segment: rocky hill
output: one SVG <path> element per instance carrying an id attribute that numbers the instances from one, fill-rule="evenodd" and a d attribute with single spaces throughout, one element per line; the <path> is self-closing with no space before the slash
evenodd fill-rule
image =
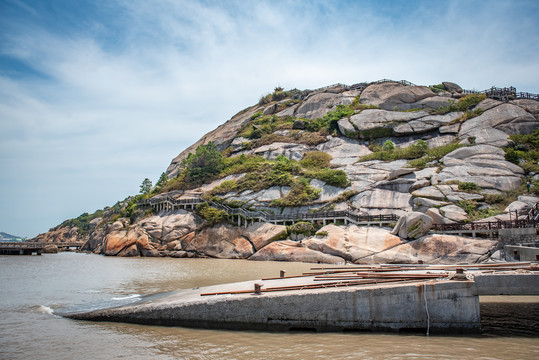
<path id="1" fill-rule="evenodd" d="M 539 101 L 496 89 L 483 93 L 466 92 L 456 84 L 447 82 L 429 87 L 413 85 L 407 82 L 381 81 L 350 86 L 339 84 L 312 91 L 278 89 L 260 99 L 259 103 L 239 113 L 174 158 L 157 185 L 149 191 L 91 215 L 68 221 L 35 239 L 41 241 L 51 239 L 85 240 L 87 250 L 108 255 L 240 258 L 335 263 L 484 261 L 497 249 L 497 241 L 438 234 L 429 231 L 431 224 L 507 219 L 511 210 L 524 213 L 539 200 L 533 193 L 539 192 Z M 238 223 L 224 209 L 232 208 L 282 215 L 293 220 L 299 214 L 341 210 L 360 215 L 394 214 L 402 218 L 420 219 L 392 232 L 392 228 L 290 221 L 287 225 L 266 222 Z M 168 205 L 152 206 L 161 202 L 203 198 L 205 202 L 192 209 L 175 209 Z"/>

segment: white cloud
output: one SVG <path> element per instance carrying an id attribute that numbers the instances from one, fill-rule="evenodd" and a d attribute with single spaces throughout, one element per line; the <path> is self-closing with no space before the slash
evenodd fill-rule
<path id="1" fill-rule="evenodd" d="M 536 15 L 538 7 L 530 3 L 529 14 L 507 3 L 494 3 L 486 7 L 477 2 L 415 3 L 399 5 L 403 13 L 393 15 L 391 7 L 382 11 L 371 3 L 343 2 L 247 2 L 139 1 L 118 1 L 123 10 L 105 20 L 93 19 L 86 32 L 61 33 L 34 23 L 13 24 L 1 52 L 25 61 L 45 76 L 13 79 L 0 75 L 0 157 L 2 197 L 7 205 L 0 214 L 0 230 L 31 236 L 69 217 L 107 205 L 137 191 L 143 177 L 157 178 L 176 154 L 240 110 L 257 102 L 260 96 L 279 85 L 289 88 L 314 88 L 337 82 L 351 83 L 385 78 L 406 79 L 419 84 L 431 84 L 447 80 L 457 82 L 467 88 L 483 89 L 492 86 L 514 85 L 520 90 L 538 92 L 539 69 Z M 115 27 L 115 37 L 111 43 L 103 42 L 111 26 Z M 20 216 L 12 221 L 13 211 L 30 216 Z"/>

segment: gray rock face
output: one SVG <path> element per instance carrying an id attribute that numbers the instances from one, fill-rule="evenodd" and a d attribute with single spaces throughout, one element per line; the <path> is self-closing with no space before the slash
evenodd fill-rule
<path id="1" fill-rule="evenodd" d="M 314 179 L 310 181 L 310 185 L 316 188 L 321 190 L 320 196 L 318 200 L 317 201 L 327 202 L 337 197 L 345 191 L 345 189 L 329 185 L 328 185 L 324 182 L 317 179 Z"/>
<path id="2" fill-rule="evenodd" d="M 448 205 L 441 207 L 439 210 L 440 214 L 442 215 L 450 220 L 458 222 L 462 222 L 467 220 L 467 215 L 465 211 L 461 208 L 455 205 Z"/>
<path id="3" fill-rule="evenodd" d="M 394 127 L 394 134 L 398 136 L 408 135 L 427 132 L 435 130 L 446 124 L 448 124 L 462 116 L 464 114 L 461 112 L 454 112 L 449 114 L 441 115 L 429 115 L 419 118 L 410 121 L 404 124 L 401 124 Z"/>
<path id="4" fill-rule="evenodd" d="M 509 104 L 501 104 L 486 111 L 481 115 L 471 119 L 463 123 L 459 132 L 459 138 L 464 139 L 474 135 L 476 144 L 491 144 L 497 146 L 506 146 L 508 143 L 508 135 L 517 134 L 530 134 L 535 129 L 539 127 L 539 123 L 535 117 L 523 109 L 515 105 Z"/>
<path id="5" fill-rule="evenodd" d="M 303 155 L 307 152 L 312 150 L 309 146 L 301 144 L 276 142 L 271 144 L 262 146 L 245 152 L 243 153 L 249 154 L 253 154 L 265 157 L 266 159 L 273 160 L 279 155 L 283 155 L 289 159 L 298 161 L 302 159 Z"/>
<path id="6" fill-rule="evenodd" d="M 518 106 L 534 116 L 538 121 L 539 119 L 539 101 L 528 99 L 518 99 L 516 100 L 510 101 L 511 104 Z"/>
<path id="7" fill-rule="evenodd" d="M 396 106 L 397 110 L 401 111 L 405 111 L 413 109 L 437 109 L 441 107 L 445 107 L 449 105 L 451 101 L 454 101 L 454 99 L 448 96 L 434 96 L 430 97 L 411 103 L 403 103 Z"/>
<path id="8" fill-rule="evenodd" d="M 360 131 L 370 130 L 378 128 L 394 128 L 395 123 L 406 122 L 423 117 L 428 116 L 428 113 L 423 111 L 405 112 L 400 112 L 372 109 L 366 109 L 359 113 L 351 116 L 349 122 L 353 124 L 354 128 Z M 339 125 L 345 127 L 344 119 L 340 119 Z"/>
<path id="9" fill-rule="evenodd" d="M 355 163 L 362 156 L 372 153 L 367 146 L 359 142 L 359 141 L 347 138 L 335 137 L 330 136 L 328 141 L 317 146 L 315 150 L 326 152 L 332 157 L 331 164 L 334 165 L 346 165 Z"/>
<path id="10" fill-rule="evenodd" d="M 438 174 L 433 175 L 432 179 L 433 183 L 438 183 L 450 181 L 472 182 L 482 188 L 504 191 L 509 191 L 515 189 L 520 185 L 524 171 L 516 165 L 509 162 L 505 161 L 505 154 L 503 150 L 497 147 L 486 145 L 476 145 L 478 146 L 460 148 L 446 155 L 442 160 L 446 167 Z"/>
<path id="11" fill-rule="evenodd" d="M 441 215 L 439 209 L 435 208 L 430 208 L 424 213 L 429 216 L 433 219 L 433 224 L 448 224 L 453 223 L 455 222 L 449 219 L 448 219 Z"/>
<path id="12" fill-rule="evenodd" d="M 426 87 L 418 86 L 405 86 L 399 83 L 394 83 L 388 82 L 386 83 L 376 84 L 368 86 L 362 93 L 360 97 L 360 104 L 377 105 L 382 109 L 391 110 L 397 105 L 415 103 L 423 99 L 435 96 L 437 95 Z"/>
<path id="13" fill-rule="evenodd" d="M 361 193 L 351 198 L 353 206 L 362 210 L 371 209 L 400 209 L 406 211 L 412 211 L 411 200 L 411 196 L 409 193 L 395 192 L 390 190 L 378 189 L 374 189 L 374 190 Z"/>
<path id="14" fill-rule="evenodd" d="M 397 223 L 391 233 L 405 239 L 415 239 L 419 238 L 427 233 L 430 229 L 434 221 L 429 216 L 419 212 L 409 212 L 406 216 L 402 216 Z"/>
<path id="15" fill-rule="evenodd" d="M 346 105 L 351 104 L 354 98 L 351 94 L 343 93 L 338 94 L 325 92 L 311 95 L 298 107 L 294 115 L 297 117 L 301 117 L 309 119 L 320 118 L 327 114 L 334 107 L 338 105 Z"/>
<path id="16" fill-rule="evenodd" d="M 442 83 L 447 91 L 449 92 L 453 92 L 462 93 L 463 91 L 463 90 L 458 84 L 451 82 L 442 82 Z"/>

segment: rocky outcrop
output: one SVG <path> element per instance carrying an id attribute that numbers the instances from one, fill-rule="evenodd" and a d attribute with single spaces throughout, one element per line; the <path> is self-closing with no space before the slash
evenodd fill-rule
<path id="1" fill-rule="evenodd" d="M 332 93 L 325 92 L 321 93 L 316 93 L 309 96 L 297 109 L 294 116 L 309 119 L 320 118 L 327 114 L 333 108 L 338 105 L 346 105 L 351 104 L 357 94 L 356 92 Z"/>
<path id="2" fill-rule="evenodd" d="M 89 237 L 87 234 L 80 234 L 78 227 L 63 227 L 59 226 L 61 227 L 56 227 L 50 230 L 46 233 L 40 234 L 31 241 L 37 242 L 86 242 Z"/>
<path id="3" fill-rule="evenodd" d="M 394 228 L 390 233 L 394 235 L 397 235 L 401 238 L 406 239 L 416 239 L 426 234 L 430 229 L 433 223 L 432 218 L 425 214 L 418 212 L 411 212 L 403 216 L 401 216 L 398 221 Z"/>
<path id="4" fill-rule="evenodd" d="M 414 241 L 397 246 L 386 251 L 381 252 L 366 258 L 361 262 L 366 263 L 416 263 L 420 260 L 427 264 L 438 264 L 474 263 L 495 248 L 496 241 L 485 239 L 469 238 L 457 236 L 435 234 L 426 236 Z"/>
<path id="5" fill-rule="evenodd" d="M 58 249 L 57 245 L 53 244 L 48 244 L 44 246 L 42 250 L 43 253 L 58 253 L 59 249 Z"/>
<path id="6" fill-rule="evenodd" d="M 391 234 L 389 230 L 377 227 L 358 227 L 354 225 L 347 227 L 341 227 L 333 225 L 327 225 L 320 229 L 318 233 L 327 234 L 322 236 L 316 236 L 302 241 L 303 245 L 309 249 L 339 257 L 349 262 L 356 262 L 365 257 L 404 243 L 400 238 Z"/>
<path id="7" fill-rule="evenodd" d="M 285 240 L 283 241 L 276 241 L 265 247 L 249 258 L 250 260 L 269 261 L 292 261 L 314 263 L 339 264 L 343 264 L 346 262 L 342 258 L 310 249 L 299 243 L 289 240 Z"/>
<path id="8" fill-rule="evenodd" d="M 503 150 L 497 147 L 488 145 L 478 145 L 476 146 L 466 147 L 460 148 L 446 155 L 442 160 L 445 166 L 439 174 L 433 175 L 431 180 L 434 184 L 452 181 L 470 182 L 475 183 L 478 187 L 486 189 L 494 189 L 500 191 L 509 191 L 518 187 L 521 183 L 524 172 L 520 167 L 505 160 L 505 154 Z"/>
<path id="9" fill-rule="evenodd" d="M 459 138 L 466 139 L 472 136 L 476 144 L 484 144 L 502 147 L 509 144 L 508 136 L 516 134 L 528 134 L 537 128 L 537 120 L 529 113 L 520 107 L 510 104 L 501 104 L 486 111 L 481 115 L 467 121 L 462 124 L 459 133 Z M 478 104 L 478 109 L 481 105 L 482 104 Z"/>
<path id="10" fill-rule="evenodd" d="M 436 96 L 436 94 L 426 87 L 420 86 L 405 86 L 399 83 L 387 82 L 386 83 L 376 84 L 368 86 L 362 93 L 360 99 L 360 104 L 372 105 L 376 105 L 385 110 L 392 110 L 396 107 L 407 105 L 413 106 L 414 103 L 427 98 Z"/>

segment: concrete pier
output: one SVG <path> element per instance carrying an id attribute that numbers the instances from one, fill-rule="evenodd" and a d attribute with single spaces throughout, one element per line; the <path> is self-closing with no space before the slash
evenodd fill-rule
<path id="1" fill-rule="evenodd" d="M 337 331 L 417 331 L 435 333 L 474 333 L 480 331 L 480 320 L 479 303 L 475 282 L 468 280 L 436 280 L 367 285 L 333 288 L 333 287 L 303 290 L 263 292 L 259 295 L 254 294 L 255 283 L 261 285 L 262 290 L 277 286 L 293 286 L 299 284 L 314 283 L 314 276 L 273 280 L 262 280 L 220 285 L 176 292 L 148 298 L 136 304 L 81 313 L 62 314 L 67 317 L 75 319 L 203 328 L 288 331 L 293 330 Z M 200 296 L 209 293 L 232 292 L 242 290 L 250 291 L 247 293 Z"/>

